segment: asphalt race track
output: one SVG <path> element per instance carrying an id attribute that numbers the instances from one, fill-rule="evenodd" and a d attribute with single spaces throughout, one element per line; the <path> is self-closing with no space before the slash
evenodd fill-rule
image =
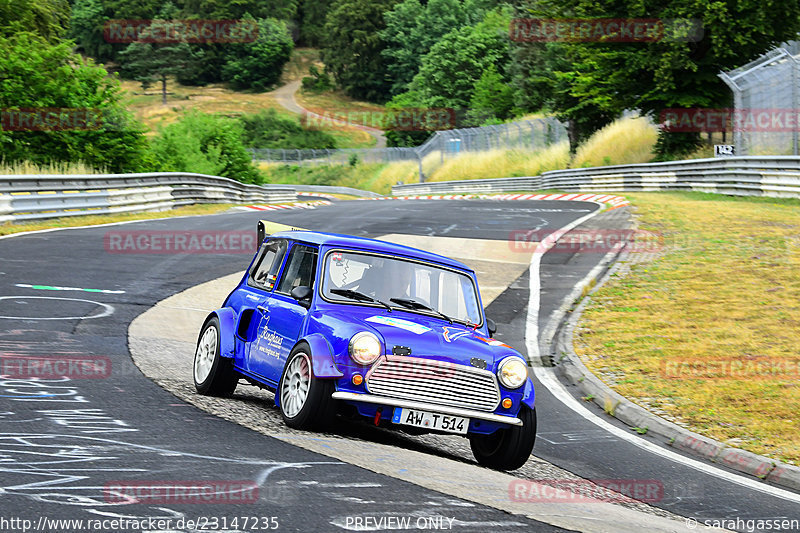
<path id="1" fill-rule="evenodd" d="M 412 517 L 412 527 L 484 531 L 560 531 L 554 526 L 440 493 L 281 442 L 219 418 L 177 399 L 141 374 L 129 358 L 127 325 L 162 299 L 196 285 L 245 269 L 255 251 L 247 248 L 239 253 L 122 253 L 108 248 L 108 232 L 244 231 L 254 233 L 256 221 L 263 218 L 312 229 L 368 236 L 406 234 L 506 241 L 513 230 L 553 231 L 597 209 L 597 205 L 577 202 L 475 201 L 341 201 L 319 209 L 264 213 L 242 212 L 37 233 L 0 240 L 0 354 L 4 359 L 93 357 L 109 363 L 110 373 L 95 379 L 3 378 L 0 387 L 0 531 L 22 531 L 2 519 L 27 519 L 44 531 L 79 531 L 80 525 L 41 524 L 40 519 L 103 520 L 153 517 L 173 520 L 145 529 L 151 531 L 240 530 L 321 531 L 357 529 L 353 516 Z M 540 429 L 533 455 L 586 479 L 657 480 L 665 490 L 654 506 L 687 518 L 800 519 L 800 499 L 785 499 L 718 476 L 714 476 L 644 450 L 601 429 L 562 404 L 543 385 L 536 388 Z M 152 483 L 170 480 L 254 481 L 258 486 L 258 504 L 231 499 L 210 504 L 126 504 L 108 496 L 109 487 L 137 481 Z M 547 253 L 541 265 L 540 331 L 572 287 L 603 257 L 596 253 Z M 524 327 L 530 280 L 526 271 L 489 305 L 486 314 L 498 322 L 498 338 L 525 352 Z M 597 227 L 620 228 L 627 215 L 624 208 L 591 219 Z M 374 524 L 361 524 L 361 530 L 381 530 Z"/>

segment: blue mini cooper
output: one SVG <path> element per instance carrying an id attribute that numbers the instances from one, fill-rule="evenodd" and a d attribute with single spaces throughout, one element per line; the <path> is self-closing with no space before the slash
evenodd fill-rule
<path id="1" fill-rule="evenodd" d="M 200 394 L 230 396 L 241 379 L 275 392 L 275 401 L 287 426 L 303 429 L 324 429 L 339 413 L 363 417 L 376 425 L 395 426 L 409 433 L 440 432 L 467 436 L 479 464 L 507 471 L 521 467 L 531 455 L 536 433 L 535 395 L 525 359 L 511 347 L 491 338 L 496 326 L 485 318 L 474 272 L 462 263 L 421 250 L 365 238 L 292 229 L 267 235 L 270 223 L 259 222 L 259 249 L 241 282 L 226 299 L 222 307 L 209 315 L 200 332 L 193 368 L 195 387 Z"/>

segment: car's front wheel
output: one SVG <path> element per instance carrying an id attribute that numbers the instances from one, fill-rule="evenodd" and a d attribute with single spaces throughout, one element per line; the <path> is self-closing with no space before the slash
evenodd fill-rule
<path id="1" fill-rule="evenodd" d="M 230 396 L 236 388 L 240 375 L 234 370 L 232 359 L 220 357 L 220 327 L 218 318 L 214 316 L 205 323 L 199 337 L 193 365 L 194 384 L 198 392 L 205 395 L 218 396 Z"/>
<path id="2" fill-rule="evenodd" d="M 523 425 L 498 430 L 488 435 L 474 434 L 469 437 L 472 452 L 479 464 L 491 468 L 499 470 L 513 470 L 519 468 L 526 463 L 531 454 L 534 445 L 536 433 L 536 410 L 523 405 L 518 416 L 522 420 Z"/>
<path id="3" fill-rule="evenodd" d="M 334 391 L 334 385 L 332 381 L 317 378 L 313 376 L 310 351 L 307 345 L 301 344 L 294 348 L 288 357 L 278 389 L 279 399 L 279 406 L 283 419 L 288 426 L 297 429 L 322 429 L 330 423 L 335 415 L 335 406 L 331 396 Z"/>

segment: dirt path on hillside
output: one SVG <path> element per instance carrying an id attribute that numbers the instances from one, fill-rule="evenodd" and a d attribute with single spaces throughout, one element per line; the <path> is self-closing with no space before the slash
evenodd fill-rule
<path id="1" fill-rule="evenodd" d="M 272 93 L 278 103 L 290 112 L 303 115 L 307 115 L 317 118 L 323 118 L 318 115 L 306 109 L 299 105 L 295 98 L 295 94 L 299 89 L 301 85 L 301 80 L 295 80 L 277 89 Z M 350 124 L 352 127 L 366 132 L 376 139 L 376 144 L 375 148 L 385 148 L 387 145 L 386 138 L 382 130 L 361 125 L 355 124 Z"/>

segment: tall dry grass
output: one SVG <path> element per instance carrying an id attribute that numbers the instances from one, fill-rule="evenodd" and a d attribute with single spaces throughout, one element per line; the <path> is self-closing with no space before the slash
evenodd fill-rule
<path id="1" fill-rule="evenodd" d="M 426 171 L 429 181 L 439 181 L 520 176 L 536 176 L 546 171 L 565 168 L 569 162 L 569 155 L 568 144 L 564 142 L 549 147 L 543 150 L 536 152 L 514 149 L 503 150 L 497 149 L 484 152 L 465 153 L 458 156 L 446 159 L 429 175 Z"/>
<path id="2" fill-rule="evenodd" d="M 47 174 L 100 174 L 107 173 L 107 169 L 103 168 L 97 169 L 80 162 L 55 162 L 47 164 L 39 164 L 28 161 L 12 162 L 7 162 L 3 159 L 0 163 L 0 175 L 24 175 Z"/>
<path id="3" fill-rule="evenodd" d="M 625 164 L 645 163 L 654 159 L 653 151 L 658 135 L 658 128 L 645 117 L 619 119 L 597 131 L 578 148 L 570 164 L 570 168 L 577 168 Z"/>

